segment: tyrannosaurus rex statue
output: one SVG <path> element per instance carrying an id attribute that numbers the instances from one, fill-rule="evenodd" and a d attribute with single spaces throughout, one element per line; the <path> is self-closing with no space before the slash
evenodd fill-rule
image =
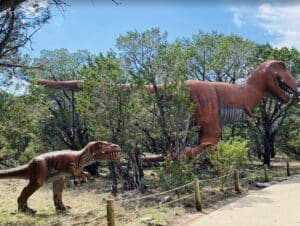
<path id="1" fill-rule="evenodd" d="M 292 95 L 297 91 L 297 84 L 295 80 L 288 70 L 285 63 L 281 61 L 269 60 L 258 66 L 243 84 L 232 84 L 217 82 L 207 82 L 191 80 L 187 80 L 184 84 L 190 93 L 190 99 L 195 105 L 195 112 L 193 116 L 194 123 L 201 127 L 199 135 L 200 144 L 193 148 L 186 148 L 185 153 L 188 158 L 192 158 L 207 148 L 215 146 L 219 141 L 221 133 L 221 124 L 224 122 L 231 122 L 243 119 L 247 116 L 260 118 L 252 112 L 265 94 L 270 94 L 283 103 L 287 103 Z M 82 81 L 75 80 L 71 81 L 62 81 L 40 80 L 39 83 L 50 87 L 77 91 L 81 90 L 81 85 Z M 150 86 L 146 86 L 147 90 L 154 91 Z M 125 85 L 126 88 L 130 87 Z"/>
<path id="2" fill-rule="evenodd" d="M 65 180 L 65 176 L 70 175 L 81 178 L 86 181 L 88 173 L 83 171 L 84 167 L 98 161 L 104 160 L 105 161 L 115 161 L 120 160 L 120 149 L 119 145 L 109 143 L 105 141 L 89 142 L 84 148 L 79 151 L 64 150 L 62 151 L 55 151 L 42 154 L 34 158 L 27 164 L 14 168 L 4 170 L 0 170 L 0 179 L 10 178 L 25 179 L 29 179 L 29 183 L 22 191 L 18 199 L 18 211 L 34 214 L 36 211 L 28 207 L 27 202 L 28 198 L 44 184 L 44 182 L 53 182 L 53 198 L 56 210 L 61 211 L 66 209 L 62 201 L 62 196 Z"/>

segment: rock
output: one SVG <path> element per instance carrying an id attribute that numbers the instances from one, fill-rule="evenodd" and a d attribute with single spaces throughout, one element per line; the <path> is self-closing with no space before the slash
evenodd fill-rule
<path id="1" fill-rule="evenodd" d="M 164 203 L 166 203 L 172 201 L 172 197 L 170 196 L 165 196 L 163 202 Z"/>
<path id="2" fill-rule="evenodd" d="M 164 222 L 160 222 L 154 221 L 156 220 L 152 217 L 144 217 L 140 219 L 140 222 L 147 225 L 148 226 L 166 226 L 167 224 L 167 222 L 163 221 Z"/>
<path id="3" fill-rule="evenodd" d="M 159 222 L 150 222 L 146 225 L 151 226 L 166 226 L 167 224 L 168 223 L 164 221 L 162 222 L 157 223 Z"/>
<path id="4" fill-rule="evenodd" d="M 273 180 L 277 182 L 281 182 L 289 179 L 286 177 L 274 177 Z"/>
<path id="5" fill-rule="evenodd" d="M 143 223 L 149 223 L 155 218 L 151 217 L 144 217 L 140 219 L 140 222 Z"/>
<path id="6" fill-rule="evenodd" d="M 259 188 L 265 188 L 271 186 L 271 183 L 267 182 L 256 182 L 255 186 Z"/>
<path id="7" fill-rule="evenodd" d="M 261 188 L 265 188 L 277 183 L 276 181 L 273 181 L 269 182 L 256 182 L 255 185 L 256 187 Z"/>

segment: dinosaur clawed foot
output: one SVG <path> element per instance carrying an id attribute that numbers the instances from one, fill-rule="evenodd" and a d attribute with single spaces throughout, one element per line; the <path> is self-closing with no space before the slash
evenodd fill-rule
<path id="1" fill-rule="evenodd" d="M 191 159 L 190 160 L 195 158 L 197 154 L 196 152 L 196 148 L 188 147 L 187 146 L 184 150 L 184 154 L 187 159 Z"/>
<path id="2" fill-rule="evenodd" d="M 66 206 L 62 205 L 60 206 L 56 206 L 56 212 L 59 213 L 64 213 L 68 212 L 69 209 L 70 211 L 71 207 L 70 206 Z"/>
<path id="3" fill-rule="evenodd" d="M 217 146 L 213 143 L 209 142 L 204 142 L 202 143 L 198 146 L 193 148 L 191 147 L 186 147 L 184 151 L 184 154 L 187 159 L 192 160 L 190 159 L 195 159 L 197 155 L 198 155 L 202 152 L 206 150 L 215 149 L 216 147 Z"/>
<path id="4" fill-rule="evenodd" d="M 26 204 L 24 205 L 18 209 L 19 211 L 20 212 L 31 215 L 35 215 L 36 211 L 36 210 L 29 208 Z"/>

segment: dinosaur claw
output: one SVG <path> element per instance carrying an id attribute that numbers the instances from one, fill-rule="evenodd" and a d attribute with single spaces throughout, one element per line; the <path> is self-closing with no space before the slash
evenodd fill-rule
<path id="1" fill-rule="evenodd" d="M 68 212 L 71 208 L 70 206 L 59 206 L 61 207 L 56 207 L 56 210 L 57 214 L 63 214 Z"/>
<path id="2" fill-rule="evenodd" d="M 20 209 L 19 208 L 19 212 L 21 212 L 25 214 L 32 215 L 32 216 L 36 214 L 37 211 L 26 206 L 27 207 L 24 207 Z"/>
<path id="3" fill-rule="evenodd" d="M 194 158 L 195 158 L 195 156 L 194 149 L 190 147 L 186 147 L 184 151 L 184 154 L 186 158 L 190 160 Z"/>

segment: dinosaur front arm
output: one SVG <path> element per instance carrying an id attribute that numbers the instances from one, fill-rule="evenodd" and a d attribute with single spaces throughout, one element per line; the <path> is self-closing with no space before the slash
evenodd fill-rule
<path id="1" fill-rule="evenodd" d="M 77 165 L 74 163 L 70 163 L 68 166 L 68 172 L 74 177 L 80 178 L 85 182 L 87 182 L 87 180 L 90 176 L 90 174 L 88 172 L 84 171 L 78 172 L 77 169 Z"/>
<path id="2" fill-rule="evenodd" d="M 245 111 L 247 115 L 253 118 L 257 118 L 255 119 L 259 120 L 262 118 L 257 114 L 253 113 L 251 109 L 247 106 L 247 107 L 244 108 Z"/>

